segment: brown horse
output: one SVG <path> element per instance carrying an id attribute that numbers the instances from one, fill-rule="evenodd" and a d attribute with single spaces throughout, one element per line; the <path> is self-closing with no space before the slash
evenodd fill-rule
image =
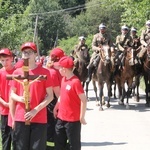
<path id="1" fill-rule="evenodd" d="M 144 56 L 144 57 L 143 72 L 145 84 L 146 99 L 146 107 L 150 107 L 150 42 L 147 47 L 147 50 Z"/>
<path id="2" fill-rule="evenodd" d="M 124 52 L 124 64 L 123 69 L 117 71 L 119 72 L 115 75 L 115 79 L 118 86 L 119 96 L 119 104 L 124 104 L 124 100 L 125 96 L 127 97 L 126 104 L 126 108 L 129 109 L 129 103 L 128 101 L 132 91 L 132 88 L 133 78 L 136 74 L 134 58 L 135 51 L 134 50 L 132 47 L 127 47 Z M 125 82 L 127 85 L 127 93 L 126 91 Z"/>
<path id="3" fill-rule="evenodd" d="M 108 92 L 107 91 L 108 95 L 108 98 L 106 106 L 109 107 L 110 107 L 111 88 L 112 84 L 112 70 L 111 55 L 111 51 L 109 46 L 107 45 L 103 45 L 99 54 L 100 54 L 100 62 L 99 62 L 97 70 L 95 72 L 92 77 L 92 81 L 94 89 L 96 96 L 96 101 L 98 101 L 97 92 L 96 81 L 98 82 L 99 94 L 99 100 L 100 104 L 99 102 L 100 107 L 99 110 L 103 110 L 102 104 L 103 106 L 103 100 L 104 96 L 103 91 L 104 83 L 106 83 Z"/>

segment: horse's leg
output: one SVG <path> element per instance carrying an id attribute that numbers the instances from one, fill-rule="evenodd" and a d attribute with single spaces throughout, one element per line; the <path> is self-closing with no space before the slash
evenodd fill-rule
<path id="1" fill-rule="evenodd" d="M 95 93 L 96 99 L 96 106 L 99 106 L 99 100 L 97 94 L 97 92 L 96 81 L 92 80 L 93 88 Z"/>
<path id="2" fill-rule="evenodd" d="M 90 100 L 88 96 L 88 89 L 89 83 L 87 82 L 84 84 L 86 85 L 85 89 L 86 93 L 86 98 L 87 96 L 88 102 Z"/>
<path id="3" fill-rule="evenodd" d="M 135 77 L 135 81 L 133 81 L 132 86 L 132 99 L 135 100 L 136 94 L 135 95 L 136 83 L 136 75 Z"/>
<path id="4" fill-rule="evenodd" d="M 140 80 L 140 76 L 138 75 L 136 76 L 135 77 L 135 81 L 133 81 L 132 86 L 132 99 L 138 102 L 139 102 L 139 88 Z M 135 91 L 136 91 L 136 92 L 135 93 Z"/>
<path id="5" fill-rule="evenodd" d="M 114 99 L 118 98 L 116 96 L 116 81 L 114 84 Z"/>
<path id="6" fill-rule="evenodd" d="M 121 89 L 121 93 L 120 98 L 118 103 L 120 104 L 118 105 L 124 105 L 124 99 L 126 95 L 125 85 L 124 84 L 126 83 L 122 82 L 121 87 L 120 91 Z"/>
<path id="7" fill-rule="evenodd" d="M 135 98 L 138 103 L 140 98 L 139 97 L 139 90 L 140 80 L 140 76 L 137 76 L 136 81 L 136 89 L 137 87 L 136 91 L 137 90 L 136 94 L 136 98 Z"/>
<path id="8" fill-rule="evenodd" d="M 148 77 L 145 75 L 144 74 L 145 87 L 146 98 L 146 102 L 145 106 L 148 107 L 149 107 L 149 98 L 148 94 L 149 90 L 148 85 Z"/>
<path id="9" fill-rule="evenodd" d="M 118 95 L 119 93 L 118 97 L 119 101 L 118 102 L 119 105 L 123 104 L 121 98 L 122 100 L 123 93 L 123 89 L 121 85 L 121 79 L 116 79 L 116 83 L 118 88 Z"/>
<path id="10" fill-rule="evenodd" d="M 111 83 L 109 81 L 107 84 L 108 96 L 108 98 L 106 106 L 109 108 L 110 107 L 110 103 L 111 91 Z"/>
<path id="11" fill-rule="evenodd" d="M 103 109 L 102 104 L 103 106 L 103 101 L 102 103 L 103 97 L 103 88 L 104 84 L 102 83 L 98 83 L 99 89 L 99 93 L 100 105 L 99 110 L 102 111 Z"/>
<path id="12" fill-rule="evenodd" d="M 132 85 L 133 79 L 131 78 L 128 82 L 128 83 L 127 87 L 128 85 L 127 90 L 127 98 L 126 105 L 126 109 L 127 109 L 131 108 L 129 106 L 129 98 L 132 92 Z"/>

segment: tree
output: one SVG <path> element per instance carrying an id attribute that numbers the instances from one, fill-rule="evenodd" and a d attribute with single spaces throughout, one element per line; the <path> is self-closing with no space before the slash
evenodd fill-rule
<path id="1" fill-rule="evenodd" d="M 126 23 L 127 24 L 131 27 L 132 26 L 136 27 L 140 30 L 138 31 L 141 32 L 142 28 L 145 24 L 146 20 L 150 19 L 150 9 L 149 11 L 150 5 L 149 0 L 135 0 L 137 1 L 131 0 L 128 0 L 124 1 L 123 5 L 121 6 L 123 6 L 125 10 L 121 17 L 122 17 L 122 23 Z"/>
<path id="2" fill-rule="evenodd" d="M 30 3 L 30 13 L 32 18 L 32 22 L 35 22 L 35 18 L 38 14 L 38 23 L 37 27 L 38 31 L 38 37 L 40 38 L 40 42 L 38 43 L 42 43 L 40 49 L 41 49 L 43 54 L 47 54 L 47 51 L 52 48 L 53 48 L 55 42 L 55 38 L 56 40 L 58 35 L 59 38 L 61 38 L 65 35 L 64 32 L 64 28 L 65 24 L 64 19 L 62 15 L 62 12 L 60 11 L 61 7 L 58 5 L 57 1 L 51 0 L 45 0 L 43 3 L 43 0 L 37 0 L 39 1 L 33 0 Z"/>

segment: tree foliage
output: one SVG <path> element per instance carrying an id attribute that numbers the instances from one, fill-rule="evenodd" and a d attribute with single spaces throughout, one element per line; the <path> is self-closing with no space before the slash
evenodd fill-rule
<path id="1" fill-rule="evenodd" d="M 78 42 L 78 37 L 82 35 L 86 36 L 88 45 L 91 46 L 92 38 L 95 33 L 98 32 L 98 28 L 99 24 L 103 22 L 107 25 L 107 29 L 111 32 L 114 40 L 119 33 L 120 35 L 120 28 L 123 24 L 127 24 L 129 27 L 134 26 L 138 28 L 140 34 L 141 30 L 144 26 L 146 20 L 150 19 L 150 14 L 149 7 L 150 5 L 149 0 L 85 0 L 24 0 L 0 0 L 0 47 L 9 47 L 13 49 L 19 49 L 20 45 L 24 42 L 29 41 L 33 41 L 35 26 L 36 18 L 38 15 L 38 22 L 37 26 L 38 36 L 38 44 L 41 54 L 47 54 L 48 51 L 58 44 L 68 51 L 69 50 L 73 49 L 74 45 Z"/>

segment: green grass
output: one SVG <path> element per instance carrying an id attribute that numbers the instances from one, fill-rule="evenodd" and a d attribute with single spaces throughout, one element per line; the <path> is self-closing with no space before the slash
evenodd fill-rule
<path id="1" fill-rule="evenodd" d="M 144 92 L 145 90 L 145 86 L 144 79 L 143 76 L 140 80 L 140 87 Z"/>

